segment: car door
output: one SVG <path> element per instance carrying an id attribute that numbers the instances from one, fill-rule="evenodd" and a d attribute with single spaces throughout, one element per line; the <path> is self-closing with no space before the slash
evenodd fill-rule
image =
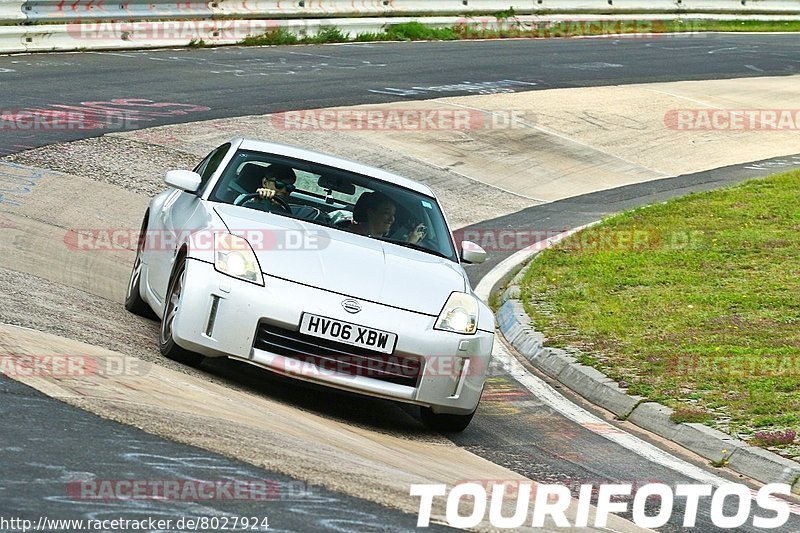
<path id="1" fill-rule="evenodd" d="M 212 151 L 194 170 L 201 176 L 201 183 L 196 192 L 173 190 L 165 200 L 154 222 L 157 227 L 160 244 L 158 253 L 163 254 L 161 258 L 148 266 L 148 284 L 159 300 L 163 303 L 176 257 L 181 246 L 192 232 L 205 228 L 210 220 L 201 199 L 203 191 L 231 148 L 231 143 L 226 143 Z"/>

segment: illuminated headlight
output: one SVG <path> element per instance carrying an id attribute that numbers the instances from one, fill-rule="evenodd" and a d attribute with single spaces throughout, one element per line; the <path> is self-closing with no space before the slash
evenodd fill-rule
<path id="1" fill-rule="evenodd" d="M 259 264 L 253 250 L 248 241 L 241 237 L 228 233 L 216 232 L 214 238 L 214 245 L 215 269 L 224 274 L 263 286 L 264 283 Z"/>
<path id="2" fill-rule="evenodd" d="M 471 294 L 455 292 L 450 295 L 435 324 L 433 329 L 448 331 L 465 334 L 473 334 L 477 331 L 478 309 L 478 302 Z"/>

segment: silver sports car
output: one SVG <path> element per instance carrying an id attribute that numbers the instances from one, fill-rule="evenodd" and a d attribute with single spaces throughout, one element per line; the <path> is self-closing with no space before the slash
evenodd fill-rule
<path id="1" fill-rule="evenodd" d="M 156 314 L 161 320 L 159 348 L 166 357 L 188 364 L 198 365 L 204 357 L 231 357 L 283 375 L 354 392 L 419 405 L 425 425 L 441 431 L 462 431 L 472 419 L 484 386 L 492 350 L 495 322 L 491 310 L 474 295 L 461 264 L 483 262 L 487 254 L 473 242 L 455 243 L 437 198 L 426 185 L 375 168 L 295 147 L 238 138 L 213 150 L 193 171 L 168 171 L 164 180 L 169 188 L 153 198 L 145 215 L 125 304 L 127 310 L 142 315 Z"/>

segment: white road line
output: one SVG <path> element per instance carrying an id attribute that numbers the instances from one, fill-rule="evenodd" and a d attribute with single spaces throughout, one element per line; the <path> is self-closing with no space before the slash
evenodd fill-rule
<path id="1" fill-rule="evenodd" d="M 534 244 L 516 252 L 498 264 L 489 272 L 484 276 L 474 290 L 477 296 L 487 303 L 491 290 L 500 280 L 504 276 L 526 261 L 537 252 L 555 244 L 567 237 L 582 229 L 598 223 L 599 221 L 566 231 L 560 234 Z"/>
<path id="2" fill-rule="evenodd" d="M 620 429 L 606 421 L 592 414 L 568 400 L 542 380 L 527 371 L 521 363 L 500 343 L 496 343 L 492 354 L 501 364 L 506 372 L 549 407 L 588 430 L 629 450 L 649 461 L 667 468 L 701 483 L 718 487 L 732 482 L 708 472 Z M 800 505 L 786 502 L 792 514 L 800 516 Z M 756 499 L 757 491 L 750 489 L 752 498 Z"/>
<path id="3" fill-rule="evenodd" d="M 147 55 L 147 52 L 135 53 L 130 53 L 108 52 L 87 52 L 96 55 L 106 55 L 124 57 L 138 57 Z"/>

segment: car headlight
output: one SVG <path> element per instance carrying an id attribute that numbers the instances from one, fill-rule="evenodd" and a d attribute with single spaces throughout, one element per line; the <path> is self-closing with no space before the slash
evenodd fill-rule
<path id="1" fill-rule="evenodd" d="M 259 263 L 252 248 L 246 239 L 229 233 L 216 232 L 214 238 L 214 245 L 215 269 L 224 274 L 263 286 L 264 282 Z"/>
<path id="2" fill-rule="evenodd" d="M 454 332 L 464 334 L 473 334 L 477 331 L 478 309 L 478 303 L 475 297 L 467 293 L 453 292 L 448 299 L 445 305 L 440 313 L 434 326 L 434 329 Z"/>

